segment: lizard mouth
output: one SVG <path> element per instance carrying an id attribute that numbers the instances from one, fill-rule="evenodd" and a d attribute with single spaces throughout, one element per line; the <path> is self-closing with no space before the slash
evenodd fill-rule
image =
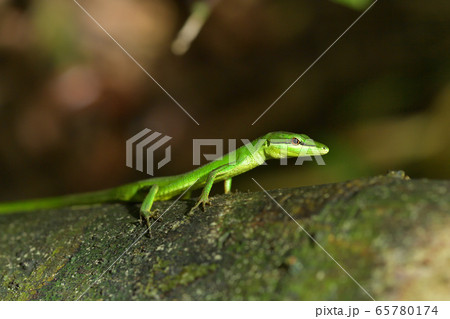
<path id="1" fill-rule="evenodd" d="M 322 146 L 320 149 L 321 154 L 327 154 L 329 152 L 329 148 L 326 146 Z"/>

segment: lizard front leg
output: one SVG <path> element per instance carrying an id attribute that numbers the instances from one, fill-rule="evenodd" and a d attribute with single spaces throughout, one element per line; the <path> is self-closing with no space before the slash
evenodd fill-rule
<path id="1" fill-rule="evenodd" d="M 209 194 L 216 178 L 218 174 L 222 173 L 226 171 L 232 167 L 232 165 L 223 165 L 216 169 L 211 171 L 208 176 L 205 185 L 199 198 L 197 202 L 194 207 L 190 210 L 191 212 L 201 205 L 202 205 L 203 209 L 204 211 L 206 207 L 206 205 L 211 205 L 211 203 L 209 199 Z M 231 178 L 230 180 L 229 178 L 230 182 L 228 182 L 229 186 L 231 186 Z M 224 187 L 227 188 L 227 186 Z"/>
<path id="2" fill-rule="evenodd" d="M 225 194 L 229 194 L 231 191 L 232 178 L 229 178 L 224 181 L 224 192 Z"/>

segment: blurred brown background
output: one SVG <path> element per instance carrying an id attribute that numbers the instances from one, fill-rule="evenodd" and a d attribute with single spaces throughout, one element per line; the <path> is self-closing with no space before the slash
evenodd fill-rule
<path id="1" fill-rule="evenodd" d="M 79 0 L 80 4 L 199 122 L 199 127 L 71 0 L 0 0 L 0 200 L 9 200 L 99 189 L 149 177 L 125 166 L 125 141 L 146 127 L 172 137 L 172 161 L 156 173 L 160 176 L 192 170 L 192 138 L 254 138 L 269 131 L 284 130 L 305 133 L 329 146 L 331 150 L 324 158 L 326 167 L 309 161 L 302 166 L 280 166 L 278 162 L 254 170 L 235 179 L 234 186 L 240 190 L 259 189 L 249 177 L 255 177 L 266 189 L 327 183 L 403 169 L 413 178 L 449 178 L 450 142 L 450 5 L 448 0 L 381 0 L 252 127 L 251 123 L 367 8 L 368 1 L 346 0 L 325 1 L 309 0 L 239 0 L 215 1 L 211 15 L 188 51 L 179 57 L 171 52 L 171 45 L 189 15 L 192 2 L 163 0 Z"/>

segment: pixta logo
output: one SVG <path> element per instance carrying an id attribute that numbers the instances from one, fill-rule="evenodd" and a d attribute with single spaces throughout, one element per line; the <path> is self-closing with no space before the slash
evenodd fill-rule
<path id="1" fill-rule="evenodd" d="M 126 166 L 142 172 L 144 171 L 144 150 L 147 158 L 146 173 L 153 176 L 155 168 L 154 156 L 154 152 L 173 138 L 154 131 L 153 133 L 150 129 L 146 128 L 141 131 L 126 141 Z M 170 145 L 165 148 L 165 157 L 157 163 L 157 169 L 159 169 L 168 163 L 171 159 L 171 147 Z M 133 153 L 135 153 L 135 160 L 133 160 Z"/>
<path id="2" fill-rule="evenodd" d="M 212 161 L 225 155 L 224 150 L 224 140 L 220 139 L 193 139 L 193 165 L 201 165 L 201 155 L 208 161 Z M 306 161 L 313 161 L 313 157 L 318 165 L 325 165 L 323 158 L 310 146 L 314 146 L 314 141 L 310 140 L 305 140 L 305 146 L 300 146 L 297 158 L 294 165 L 302 165 Z M 263 159 L 258 156 L 258 149 L 265 143 L 266 139 L 259 139 L 257 143 L 254 146 L 251 141 L 247 139 L 241 139 L 243 146 L 248 149 L 248 154 L 252 155 L 255 161 L 259 162 L 259 165 L 267 165 Z M 228 139 L 229 159 L 229 164 L 236 162 L 236 153 L 232 152 L 236 150 L 237 140 L 235 139 Z M 285 139 L 272 139 L 270 142 L 280 144 L 279 149 L 283 152 L 287 153 L 287 146 Z M 215 153 L 209 154 L 205 154 L 201 152 L 201 146 L 215 146 Z M 283 157 L 279 159 L 281 165 L 288 165 L 288 157 Z"/>
<path id="3" fill-rule="evenodd" d="M 147 158 L 146 169 L 146 173 L 153 176 L 155 169 L 159 169 L 171 161 L 171 146 L 166 146 L 164 158 L 155 164 L 154 152 L 173 138 L 160 133 L 146 128 L 127 140 L 126 145 L 126 166 L 144 172 L 144 159 Z M 224 140 L 220 139 L 193 139 L 193 165 L 197 166 L 201 164 L 201 155 L 208 161 L 212 161 L 224 156 Z M 305 140 L 301 146 L 299 146 L 296 155 L 290 155 L 289 157 L 298 156 L 295 165 L 301 165 L 306 161 L 313 161 L 313 157 L 319 165 L 326 165 L 321 156 L 317 151 L 313 140 Z M 246 154 L 251 155 L 256 162 L 260 165 L 266 165 L 265 158 L 259 151 L 267 140 L 260 138 L 255 144 L 247 139 L 241 139 L 244 148 L 248 150 Z M 237 140 L 229 138 L 228 143 L 228 164 L 232 164 L 236 162 L 237 158 L 237 154 L 236 150 Z M 291 142 L 284 139 L 271 139 L 270 142 L 278 145 L 277 150 L 282 154 L 288 154 L 288 146 Z M 215 153 L 209 154 L 205 154 L 201 152 L 201 146 L 215 146 Z M 288 165 L 288 156 L 275 157 L 279 159 L 281 165 Z"/>

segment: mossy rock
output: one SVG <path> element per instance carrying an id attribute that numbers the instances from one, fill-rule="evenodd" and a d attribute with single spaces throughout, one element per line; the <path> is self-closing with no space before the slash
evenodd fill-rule
<path id="1" fill-rule="evenodd" d="M 163 213 L 162 220 L 154 223 L 150 236 L 138 222 L 139 204 L 98 204 L 0 216 L 0 299 L 5 300 L 331 300 L 449 300 L 450 296 L 448 268 L 450 264 L 450 181 L 424 180 L 410 180 L 400 171 L 387 175 L 353 180 L 340 183 L 252 193 L 237 193 L 215 196 L 205 212 L 188 213 L 195 202 L 191 200 L 159 202 L 154 205 Z"/>

